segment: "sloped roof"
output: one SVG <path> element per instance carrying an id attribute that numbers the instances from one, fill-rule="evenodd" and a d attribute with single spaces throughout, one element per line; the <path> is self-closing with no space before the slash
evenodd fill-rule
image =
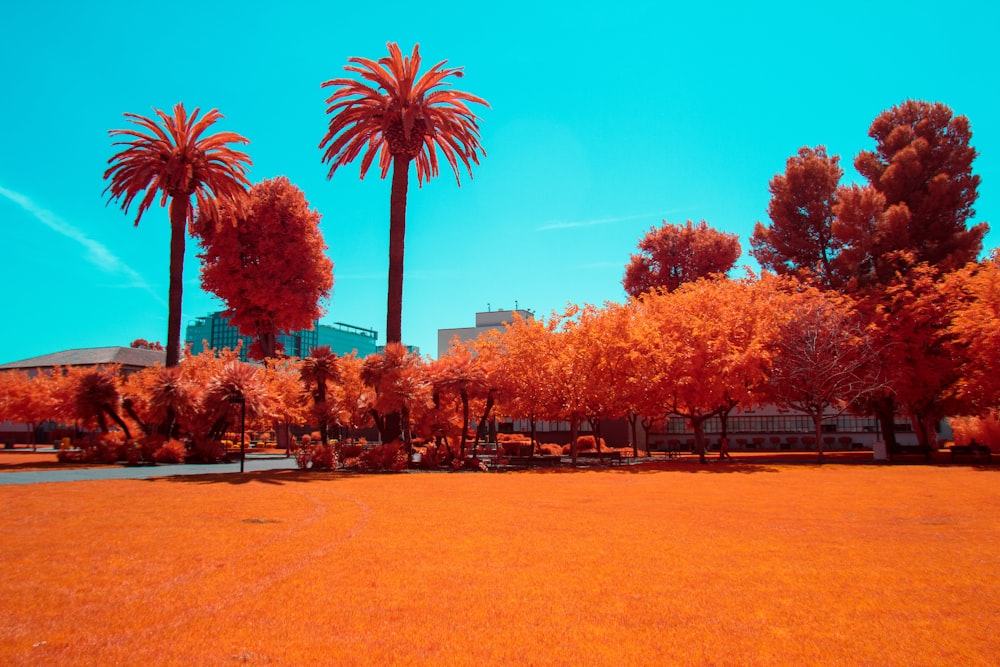
<path id="1" fill-rule="evenodd" d="M 116 346 L 111 347 L 85 348 L 62 351 L 18 361 L 0 364 L 0 370 L 42 368 L 50 368 L 56 366 L 92 366 L 114 364 L 131 367 L 146 367 L 165 362 L 165 351 Z"/>

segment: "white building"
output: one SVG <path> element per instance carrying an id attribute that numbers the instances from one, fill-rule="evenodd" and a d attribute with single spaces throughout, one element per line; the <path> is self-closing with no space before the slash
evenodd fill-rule
<path id="1" fill-rule="evenodd" d="M 437 352 L 438 358 L 448 353 L 452 339 L 457 336 L 461 341 L 474 340 L 481 334 L 493 330 L 503 330 L 503 325 L 513 322 L 514 313 L 525 319 L 533 319 L 533 311 L 520 309 L 510 310 L 500 309 L 496 311 L 477 312 L 475 316 L 475 327 L 469 327 L 442 329 L 438 329 L 438 337 Z"/>

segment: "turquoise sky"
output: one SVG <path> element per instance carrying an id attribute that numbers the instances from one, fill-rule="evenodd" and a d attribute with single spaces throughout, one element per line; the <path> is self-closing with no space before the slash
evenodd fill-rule
<path id="1" fill-rule="evenodd" d="M 992 2 L 780 3 L 454 3 L 232 2 L 189 4 L 43 2 L 0 5 L 0 63 L 4 63 L 0 111 L 0 233 L 3 317 L 0 363 L 76 347 L 127 345 L 135 338 L 166 341 L 168 236 L 167 210 L 151 209 L 139 226 L 103 196 L 105 163 L 114 152 L 107 130 L 124 127 L 124 111 L 150 115 L 182 100 L 188 108 L 218 108 L 226 117 L 214 127 L 250 138 L 251 181 L 286 174 L 323 216 L 322 228 L 334 266 L 335 290 L 323 320 L 373 328 L 384 338 L 389 186 L 373 172 L 362 182 L 355 167 L 344 168 L 328 182 L 318 145 L 326 129 L 323 81 L 340 76 L 349 56 L 382 57 L 390 40 L 408 52 L 418 41 L 427 66 L 445 58 L 467 74 L 458 85 L 492 103 L 482 114 L 482 142 L 489 156 L 459 189 L 449 173 L 409 194 L 403 339 L 434 356 L 437 329 L 474 325 L 475 311 L 519 306 L 543 315 L 572 303 L 621 301 L 623 269 L 643 232 L 663 221 L 707 220 L 712 226 L 739 234 L 745 251 L 755 221 L 766 220 L 769 181 L 800 146 L 824 144 L 843 161 L 846 183 L 857 177 L 851 165 L 857 152 L 874 147 L 867 128 L 878 113 L 908 98 L 942 102 L 971 119 L 981 184 L 975 220 L 999 224 L 1000 126 L 997 43 L 1000 15 Z M 196 243 L 189 240 L 184 303 L 184 322 L 223 307 L 200 290 Z M 1000 246 L 1000 231 L 987 236 L 986 248 Z"/>

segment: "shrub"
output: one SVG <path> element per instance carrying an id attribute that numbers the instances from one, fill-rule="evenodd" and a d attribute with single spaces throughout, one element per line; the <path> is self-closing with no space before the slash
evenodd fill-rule
<path id="1" fill-rule="evenodd" d="M 593 451 L 597 451 L 597 441 L 593 435 L 586 435 L 577 437 L 577 448 L 578 452 Z M 604 438 L 600 438 L 600 446 L 602 450 L 607 448 Z"/>
<path id="2" fill-rule="evenodd" d="M 193 441 L 191 454 L 191 458 L 196 461 L 204 463 L 216 463 L 224 459 L 226 455 L 226 449 L 220 440 L 214 440 L 204 435 L 196 435 Z"/>
<path id="3" fill-rule="evenodd" d="M 142 446 L 137 442 L 130 442 L 124 446 L 125 463 L 130 466 L 136 466 L 144 461 Z"/>
<path id="4" fill-rule="evenodd" d="M 335 444 L 330 444 L 324 445 L 320 443 L 312 446 L 311 456 L 313 469 L 318 469 L 327 471 L 337 469 L 339 456 L 338 458 Z"/>
<path id="5" fill-rule="evenodd" d="M 407 455 L 399 440 L 390 443 L 382 444 L 364 452 L 359 458 L 359 466 L 362 470 L 371 471 L 390 471 L 397 472 L 407 468 Z"/>
<path id="6" fill-rule="evenodd" d="M 69 444 L 66 443 L 62 444 L 57 452 L 57 460 L 62 463 L 76 463 L 82 461 L 82 451 L 77 449 L 71 448 Z"/>
<path id="7" fill-rule="evenodd" d="M 558 455 L 563 455 L 563 447 L 555 444 L 548 443 L 544 443 L 539 445 L 539 450 L 542 455 L 549 455 L 553 456 Z"/>
<path id="8" fill-rule="evenodd" d="M 338 455 L 337 446 L 331 443 L 324 446 L 321 442 L 302 445 L 296 452 L 296 462 L 298 467 L 303 470 L 307 469 L 328 471 L 337 469 L 342 456 Z"/>
<path id="9" fill-rule="evenodd" d="M 153 460 L 159 463 L 181 463 L 185 460 L 186 454 L 186 447 L 184 443 L 176 439 L 168 439 L 153 453 Z"/>
<path id="10" fill-rule="evenodd" d="M 144 435 L 138 442 L 141 453 L 141 461 L 150 462 L 154 461 L 154 454 L 166 442 L 166 438 L 160 434 Z"/>
<path id="11" fill-rule="evenodd" d="M 117 432 L 110 432 L 87 436 L 79 440 L 80 454 L 78 461 L 90 463 L 114 463 L 120 460 L 125 460 L 125 446 L 124 434 Z"/>

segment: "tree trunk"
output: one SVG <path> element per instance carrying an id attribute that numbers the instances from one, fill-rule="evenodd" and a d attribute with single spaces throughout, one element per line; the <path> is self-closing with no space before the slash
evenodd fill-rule
<path id="1" fill-rule="evenodd" d="M 936 443 L 936 435 L 933 420 L 925 415 L 915 411 L 911 411 L 910 417 L 918 443 L 929 462 L 931 458 L 932 445 Z"/>
<path id="2" fill-rule="evenodd" d="M 819 462 L 822 463 L 824 458 L 823 431 L 822 432 L 823 412 L 822 407 L 820 410 L 811 414 L 814 422 L 814 428 Z"/>
<path id="3" fill-rule="evenodd" d="M 408 186 L 408 172 L 410 160 L 396 155 L 393 160 L 393 172 L 391 190 L 388 283 L 386 338 L 387 343 L 401 342 L 401 321 L 403 290 L 405 228 L 407 190 Z"/>
<path id="4" fill-rule="evenodd" d="M 169 210 L 171 230 L 169 269 L 168 325 L 165 366 L 169 368 L 178 365 L 180 358 L 183 281 L 183 269 L 185 250 L 187 217 L 190 206 L 189 196 L 176 196 L 171 199 Z"/>
<path id="5" fill-rule="evenodd" d="M 532 451 L 531 456 L 534 456 L 535 451 L 538 447 L 536 435 L 536 418 L 533 412 L 529 418 L 530 426 Z"/>
<path id="6" fill-rule="evenodd" d="M 131 441 L 132 437 L 129 429 L 125 421 L 118 414 L 116 410 L 109 406 L 105 406 L 104 409 L 111 418 L 122 430 L 126 438 L 126 441 Z"/>
<path id="7" fill-rule="evenodd" d="M 486 431 L 491 412 L 495 402 L 494 395 L 494 391 L 488 391 L 484 409 L 480 420 L 477 427 L 475 444 L 478 446 L 481 438 L 485 443 L 486 439 Z"/>
<path id="8" fill-rule="evenodd" d="M 570 421 L 570 451 L 572 462 L 576 466 L 578 452 L 577 439 L 579 427 L 579 419 L 574 415 Z"/>
<path id="9" fill-rule="evenodd" d="M 890 461 L 897 446 L 895 434 L 895 403 L 892 396 L 885 396 L 874 403 L 874 413 L 880 425 L 882 433 L 882 438 L 885 444 L 887 455 Z"/>
<path id="10" fill-rule="evenodd" d="M 262 327 L 258 327 L 258 344 L 261 353 L 262 359 L 270 359 L 275 357 L 277 349 L 277 334 L 272 330 L 266 330 Z"/>
<path id="11" fill-rule="evenodd" d="M 696 448 L 699 458 L 700 463 L 706 463 L 706 451 L 704 431 L 704 422 L 706 417 L 702 416 L 696 417 L 690 417 L 694 433 Z"/>
<path id="12" fill-rule="evenodd" d="M 630 436 L 633 454 L 633 457 L 638 457 L 637 428 L 637 424 L 639 417 L 636 412 L 630 412 L 628 416 L 628 420 L 630 428 Z"/>
<path id="13" fill-rule="evenodd" d="M 648 419 L 643 417 L 641 421 L 645 434 L 645 449 L 647 458 L 651 458 L 650 439 L 650 432 L 656 420 L 651 418 Z"/>
<path id="14" fill-rule="evenodd" d="M 469 415 L 469 398 L 466 389 L 461 389 L 460 394 L 463 409 L 461 437 L 460 444 L 460 458 L 464 461 L 466 452 L 467 434 Z"/>

